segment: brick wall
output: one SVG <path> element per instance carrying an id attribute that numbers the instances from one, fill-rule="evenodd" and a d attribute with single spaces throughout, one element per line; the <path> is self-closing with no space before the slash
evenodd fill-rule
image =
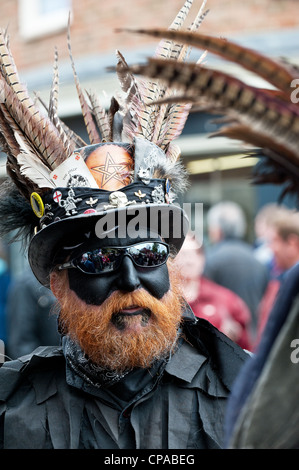
<path id="1" fill-rule="evenodd" d="M 123 27 L 133 28 L 138 26 L 147 27 L 157 26 L 162 27 L 168 27 L 184 0 L 128 0 L 124 2 L 117 0 L 73 0 L 72 46 L 76 61 L 80 55 L 110 52 L 118 48 L 122 50 L 148 43 L 152 43 L 150 39 L 125 33 L 115 33 L 113 29 Z M 299 27 L 299 9 L 298 0 L 208 0 L 206 8 L 210 8 L 210 12 L 201 28 L 205 32 L 227 35 L 244 31 L 248 32 L 286 28 Z M 52 63 L 54 46 L 57 45 L 61 59 L 67 55 L 66 31 L 25 42 L 21 39 L 18 28 L 18 0 L 0 0 L 0 15 L 2 28 L 8 26 L 13 54 L 20 70 L 37 67 L 46 64 Z M 194 0 L 193 11 L 201 4 L 201 0 Z"/>

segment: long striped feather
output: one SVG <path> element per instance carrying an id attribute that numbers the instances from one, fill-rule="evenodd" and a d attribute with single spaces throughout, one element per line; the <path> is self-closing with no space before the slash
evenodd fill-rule
<path id="1" fill-rule="evenodd" d="M 285 146 L 299 158 L 298 140 L 299 136 L 299 108 L 291 103 L 286 102 L 245 84 L 241 81 L 224 73 L 193 64 L 184 64 L 172 61 L 150 59 L 148 65 L 131 67 L 133 73 L 157 78 L 178 89 L 182 90 L 186 96 L 196 99 L 203 98 L 216 110 L 220 109 L 234 114 L 242 122 L 250 125 L 251 129 L 255 129 L 281 144 Z"/>
<path id="2" fill-rule="evenodd" d="M 24 101 L 28 100 L 29 106 L 31 106 L 30 98 L 27 89 L 21 84 L 17 70 L 12 56 L 9 50 L 7 32 L 0 28 L 0 66 L 2 75 L 6 82 L 11 88 L 18 96 L 20 100 Z"/>
<path id="3" fill-rule="evenodd" d="M 58 115 L 58 106 L 59 84 L 59 80 L 58 59 L 58 51 L 55 47 L 54 54 L 53 76 L 52 84 L 49 101 L 48 115 L 51 121 L 55 124 L 56 124 Z"/>
<path id="4" fill-rule="evenodd" d="M 55 185 L 51 179 L 50 176 L 51 171 L 41 160 L 30 143 L 19 133 L 15 132 L 15 138 L 18 143 L 20 151 L 16 158 L 19 167 L 20 173 L 24 176 L 39 188 L 48 188 L 55 187 Z"/>
<path id="5" fill-rule="evenodd" d="M 109 141 L 111 134 L 111 130 L 109 126 L 108 116 L 105 109 L 102 106 L 98 97 L 95 93 L 87 92 L 88 97 L 91 104 L 92 111 L 94 115 L 96 122 L 101 134 L 101 140 L 104 141 Z"/>
<path id="6" fill-rule="evenodd" d="M 42 115 L 40 111 L 34 105 L 32 100 L 30 99 L 32 105 L 28 107 L 28 100 L 24 101 L 20 101 L 17 94 L 10 88 L 6 81 L 0 79 L 0 94 L 4 93 L 5 99 L 2 106 L 6 107 L 7 111 L 34 146 L 44 161 L 50 168 L 54 168 L 63 161 L 65 157 L 63 145 L 59 137 L 57 129 L 55 127 L 47 117 Z"/>
<path id="7" fill-rule="evenodd" d="M 156 37 L 163 37 L 182 42 L 197 47 L 208 50 L 213 53 L 217 54 L 226 59 L 236 63 L 248 70 L 255 73 L 279 89 L 284 91 L 289 95 L 290 89 L 290 85 L 293 79 L 298 78 L 298 72 L 294 69 L 276 61 L 258 52 L 235 43 L 223 38 L 217 38 L 212 36 L 186 31 L 176 31 L 159 29 L 135 30 L 136 33 L 150 35 Z"/>
<path id="8" fill-rule="evenodd" d="M 191 106 L 180 103 L 173 104 L 169 106 L 166 101 L 164 104 L 160 104 L 159 110 L 156 119 L 156 124 L 152 140 L 164 150 L 168 147 L 170 142 L 181 134 L 187 119 Z M 169 42 L 169 47 L 166 54 L 161 54 L 160 56 L 166 59 L 170 59 L 179 61 L 183 61 L 186 59 L 187 55 L 190 50 L 190 46 L 179 44 L 174 44 L 173 42 Z M 178 31 L 182 26 L 187 16 L 192 3 L 187 1 L 168 30 Z M 191 31 L 196 31 L 204 19 L 208 12 L 204 12 L 207 0 L 204 0 L 197 14 L 195 19 L 188 28 Z M 175 92 L 167 87 L 163 87 L 163 93 L 160 94 L 160 98 L 164 99 L 169 97 Z M 157 53 L 154 57 L 160 57 Z"/>
<path id="9" fill-rule="evenodd" d="M 64 131 L 69 140 L 70 141 L 71 141 L 75 148 L 80 148 L 86 146 L 87 144 L 82 138 L 71 129 L 57 116 L 57 121 L 61 127 Z M 41 104 L 48 114 L 49 113 L 49 109 L 48 107 L 39 95 L 40 94 L 36 94 L 36 98 Z"/>
<path id="10" fill-rule="evenodd" d="M 289 148 L 282 142 L 273 139 L 272 136 L 269 136 L 262 132 L 257 129 L 253 129 L 249 126 L 241 123 L 235 123 L 226 126 L 222 126 L 220 130 L 213 133 L 210 137 L 227 137 L 231 139 L 240 140 L 253 146 L 257 148 L 268 149 L 278 156 L 281 155 L 288 158 L 285 161 L 285 166 L 288 166 L 289 161 L 296 162 L 298 158 L 298 153 Z M 296 172 L 299 177 L 299 166 Z M 294 165 L 290 166 L 294 172 Z"/>
<path id="11" fill-rule="evenodd" d="M 163 101 L 166 100 L 163 106 L 162 102 L 160 107 L 164 106 L 165 112 L 164 119 L 159 132 L 159 136 L 157 140 L 157 144 L 163 149 L 166 149 L 170 142 L 179 137 L 186 123 L 190 111 L 192 107 L 192 103 L 178 103 L 175 99 L 175 95 L 169 92 L 164 95 Z M 204 52 L 200 58 L 198 62 L 199 64 L 205 57 L 207 52 Z M 174 98 L 171 105 L 167 104 L 168 100 L 171 96 Z M 167 153 L 168 156 L 168 150 Z"/>
<path id="12" fill-rule="evenodd" d="M 167 40 L 164 37 L 160 42 L 155 51 L 154 57 L 158 58 L 161 57 L 174 59 L 180 54 L 181 44 L 175 44 L 171 41 Z M 184 23 L 193 4 L 193 0 L 186 0 L 186 2 L 178 13 L 173 21 L 169 27 L 169 30 L 177 31 L 181 29 Z M 205 0 L 204 4 L 207 1 Z"/>
<path id="13" fill-rule="evenodd" d="M 128 138 L 132 141 L 133 135 L 141 137 L 143 134 L 141 126 L 142 113 L 144 108 L 144 105 L 140 89 L 143 86 L 141 81 L 138 83 L 136 79 L 129 69 L 129 67 L 124 57 L 118 49 L 116 53 L 118 59 L 116 67 L 116 71 L 121 88 L 125 95 L 124 113 L 123 122 L 123 133 L 124 139 Z"/>
<path id="14" fill-rule="evenodd" d="M 25 131 L 28 138 L 32 139 L 42 156 L 47 162 L 47 164 L 54 166 L 60 163 L 61 157 L 64 153 L 64 149 L 61 141 L 57 137 L 56 131 L 54 126 L 52 127 L 45 123 L 45 119 L 41 114 L 30 97 L 27 89 L 20 81 L 18 73 L 8 46 L 7 37 L 5 30 L 0 30 L 0 45 L 1 83 L 5 91 L 7 108 L 12 115 L 16 118 L 16 111 L 18 115 L 17 124 Z M 44 132 L 45 125 L 53 137 L 53 141 L 50 143 Z"/>
<path id="15" fill-rule="evenodd" d="M 16 130 L 17 126 L 14 121 L 11 117 L 7 112 L 5 106 L 0 105 L 0 123 L 1 145 L 2 149 L 11 155 L 16 156 L 19 151 L 19 147 L 16 141 L 14 131 Z"/>
<path id="16" fill-rule="evenodd" d="M 146 91 L 142 98 L 144 105 L 141 118 L 141 126 L 144 137 L 150 141 L 157 142 L 159 135 L 159 129 L 161 128 L 167 107 L 158 105 L 153 103 L 164 97 L 166 90 L 166 86 L 156 81 L 151 81 L 147 83 Z M 159 58 L 167 59 L 169 58 L 174 59 L 179 56 L 181 49 L 181 45 L 163 39 L 156 49 L 154 57 Z M 171 24 L 169 28 L 176 31 L 180 29 L 185 21 L 193 3 L 193 0 L 186 0 L 183 6 Z"/>
<path id="17" fill-rule="evenodd" d="M 58 53 L 57 48 L 55 48 L 54 55 L 53 78 L 49 101 L 48 117 L 54 125 L 58 131 L 63 147 L 64 146 L 66 158 L 70 156 L 75 149 L 75 145 L 68 135 L 65 131 L 58 116 L 58 107 L 59 85 L 59 80 L 58 57 Z"/>

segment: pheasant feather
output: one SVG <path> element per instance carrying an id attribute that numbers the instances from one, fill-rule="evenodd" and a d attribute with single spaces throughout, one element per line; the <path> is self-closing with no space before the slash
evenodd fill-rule
<path id="1" fill-rule="evenodd" d="M 261 148 L 259 154 L 263 156 L 256 168 L 255 175 L 255 182 L 289 183 L 284 192 L 294 191 L 298 194 L 299 158 L 298 142 L 299 138 L 299 107 L 290 101 L 290 86 L 297 73 L 294 67 L 277 62 L 259 53 L 226 40 L 189 32 L 174 31 L 150 30 L 150 34 L 157 37 L 163 37 L 201 47 L 237 63 L 246 69 L 256 73 L 274 87 L 274 90 L 253 87 L 225 73 L 192 63 L 184 64 L 177 61 L 150 59 L 146 66 L 134 66 L 130 68 L 132 73 L 160 80 L 169 86 L 179 91 L 178 101 L 194 103 L 195 108 L 198 102 L 201 108 L 208 109 L 213 112 L 222 114 L 227 117 L 226 122 L 214 136 L 223 136 L 245 142 L 255 147 Z M 141 29 L 141 34 L 149 32 Z"/>
<path id="2" fill-rule="evenodd" d="M 61 162 L 61 156 L 63 153 L 63 146 L 60 140 L 55 126 L 41 114 L 39 110 L 35 107 L 33 102 L 30 98 L 21 100 L 22 92 L 18 94 L 14 91 L 4 79 L 0 75 L 0 94 L 6 96 L 1 105 L 4 110 L 5 107 L 9 114 L 31 142 L 32 142 L 44 161 L 49 167 L 53 168 Z M 44 134 L 47 128 L 48 135 Z M 50 135 L 52 139 L 48 139 Z"/>
<path id="3" fill-rule="evenodd" d="M 59 86 L 59 82 L 58 61 L 58 52 L 56 47 L 54 53 L 54 58 L 53 77 L 52 86 L 50 94 L 49 105 L 48 115 L 51 121 L 55 124 L 57 123 L 58 102 Z"/>
<path id="4" fill-rule="evenodd" d="M 283 141 L 287 147 L 298 153 L 299 113 L 299 108 L 275 97 L 271 97 L 259 90 L 245 84 L 241 81 L 224 73 L 193 64 L 183 64 L 172 61 L 163 61 L 155 59 L 150 59 L 148 65 L 131 68 L 134 73 L 156 77 L 185 92 L 185 97 L 198 98 L 204 98 L 217 109 L 226 110 L 236 114 L 240 120 L 249 120 L 253 128 L 263 127 L 264 132 L 275 139 Z"/>
<path id="5" fill-rule="evenodd" d="M 291 81 L 298 77 L 298 70 L 282 63 L 281 64 L 262 54 L 245 47 L 239 45 L 225 39 L 197 33 L 185 31 L 175 31 L 159 29 L 150 29 L 148 30 L 140 29 L 133 32 L 150 35 L 156 37 L 163 37 L 178 41 L 193 46 L 205 49 L 226 59 L 237 63 L 248 70 L 257 74 L 262 78 L 281 90 L 289 94 Z"/>
<path id="6" fill-rule="evenodd" d="M 188 116 L 191 106 L 180 103 L 172 104 L 157 104 L 158 101 L 169 97 L 174 94 L 165 84 L 155 81 L 151 81 L 147 87 L 147 95 L 142 98 L 146 105 L 143 112 L 142 126 L 144 136 L 158 145 L 165 150 L 173 139 L 179 136 Z M 166 60 L 169 59 L 180 61 L 185 60 L 188 51 L 188 47 L 182 47 L 181 42 L 165 41 L 160 42 L 154 57 Z M 178 31 L 183 25 L 194 1 L 186 1 L 182 8 L 168 29 L 172 31 Z M 202 13 L 206 4 L 206 0 L 202 4 L 197 14 L 195 19 L 189 28 L 191 30 L 195 30 L 198 28 L 206 14 Z"/>
<path id="7" fill-rule="evenodd" d="M 58 115 L 56 116 L 57 126 L 62 128 L 65 134 L 69 141 L 74 147 L 75 148 L 79 148 L 83 147 L 87 145 L 85 141 L 77 134 L 71 129 L 60 119 Z M 46 111 L 49 116 L 49 109 L 45 103 L 38 94 L 36 94 L 36 98 L 41 104 Z"/>
<path id="8" fill-rule="evenodd" d="M 64 152 L 67 157 L 71 155 L 75 149 L 75 145 L 73 141 L 68 136 L 58 116 L 58 106 L 59 84 L 58 57 L 58 52 L 55 47 L 54 61 L 53 74 L 53 78 L 51 90 L 50 94 L 48 115 L 50 120 L 54 125 L 58 131 L 60 138 L 65 150 Z"/>
<path id="9" fill-rule="evenodd" d="M 20 173 L 35 184 L 39 188 L 49 188 L 56 186 L 50 178 L 50 172 L 48 168 L 42 163 L 40 159 L 36 158 L 34 154 L 26 152 L 21 152 L 17 158 L 17 161 L 20 168 Z"/>
<path id="10" fill-rule="evenodd" d="M 94 93 L 89 92 L 91 93 L 87 93 L 96 122 L 97 125 L 100 131 L 102 141 L 109 141 L 111 133 L 109 125 L 108 116 L 105 109 L 102 106 L 97 95 Z"/>
<path id="11" fill-rule="evenodd" d="M 164 91 L 163 98 L 164 104 L 161 103 L 154 135 L 152 140 L 164 150 L 168 147 L 170 142 L 178 137 L 181 133 L 184 127 L 192 105 L 187 104 L 177 103 L 170 106 L 167 103 L 167 98 L 175 93 L 169 88 Z M 188 46 L 176 45 L 171 48 L 168 55 L 160 55 L 163 57 L 181 61 L 185 60 L 190 49 Z M 206 5 L 206 0 L 204 0 L 194 21 L 188 29 L 191 31 L 196 31 L 204 19 L 208 12 L 209 11 L 203 12 Z M 184 19 L 178 25 L 176 21 L 170 26 L 169 30 L 178 30 L 187 16 L 188 11 L 183 15 L 180 16 Z M 198 60 L 201 61 L 205 54 Z"/>
<path id="12" fill-rule="evenodd" d="M 116 68 L 116 71 L 121 88 L 125 95 L 123 126 L 123 135 L 125 140 L 127 136 L 131 140 L 133 135 L 143 136 L 141 127 L 142 111 L 144 105 L 140 89 L 142 86 L 142 82 L 138 83 L 134 75 L 130 72 L 129 67 L 123 55 L 117 50 L 116 52 L 118 60 Z"/>
<path id="13" fill-rule="evenodd" d="M 61 162 L 61 156 L 64 153 L 62 143 L 58 137 L 56 128 L 45 122 L 46 120 L 41 114 L 39 110 L 31 99 L 25 86 L 20 83 L 19 76 L 12 57 L 8 47 L 6 36 L 3 30 L 0 30 L 0 68 L 1 72 L 0 79 L 0 85 L 5 95 L 5 105 L 12 116 L 21 129 L 27 134 L 27 137 L 33 141 L 36 147 L 48 165 L 54 167 Z M 47 126 L 53 138 L 51 144 L 45 142 L 47 140 L 44 131 Z"/>
<path id="14" fill-rule="evenodd" d="M 21 85 L 17 70 L 15 66 L 14 61 L 9 49 L 7 33 L 2 29 L 0 29 L 0 51 L 1 65 L 0 65 L 2 77 L 4 78 L 6 82 L 16 94 L 18 94 L 20 100 L 30 100 L 28 93 L 25 87 Z"/>

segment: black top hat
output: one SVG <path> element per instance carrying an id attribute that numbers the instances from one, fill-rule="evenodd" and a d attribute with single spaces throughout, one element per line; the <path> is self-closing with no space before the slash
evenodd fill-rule
<path id="1" fill-rule="evenodd" d="M 136 139 L 135 146 L 119 143 L 112 143 L 117 150 L 111 160 L 110 144 L 101 144 L 85 147 L 74 154 L 80 156 L 79 163 L 82 168 L 82 156 L 93 159 L 92 168 L 98 168 L 99 180 L 104 180 L 103 186 L 109 185 L 110 190 L 97 187 L 90 187 L 91 180 L 87 183 L 79 170 L 72 165 L 60 175 L 59 166 L 55 172 L 59 179 L 65 177 L 65 187 L 54 187 L 41 198 L 35 191 L 31 195 L 31 206 L 39 221 L 36 232 L 29 246 L 29 262 L 36 277 L 44 285 L 49 285 L 49 273 L 56 264 L 65 260 L 75 247 L 97 237 L 100 240 L 106 237 L 135 237 L 141 229 L 148 229 L 149 236 L 158 234 L 167 242 L 175 254 L 180 248 L 188 229 L 188 217 L 181 207 L 173 202 L 174 196 L 170 181 L 178 183 L 182 173 L 178 169 L 178 176 L 175 180 L 175 168 L 169 178 L 154 178 L 153 174 L 156 168 L 155 158 L 160 161 L 160 171 L 163 166 L 163 160 L 166 160 L 165 154 L 157 147 L 149 142 Z M 142 162 L 134 174 L 132 182 L 124 186 L 117 174 L 112 186 L 117 187 L 112 191 L 110 175 L 114 174 L 116 168 L 120 168 L 126 156 Z M 142 151 L 142 160 L 137 154 Z M 109 159 L 112 166 L 105 163 Z M 80 179 L 82 186 L 77 186 Z M 151 163 L 144 167 L 146 161 Z M 99 153 L 100 161 L 96 158 Z"/>
<path id="2" fill-rule="evenodd" d="M 1 91 L 0 110 L 0 143 L 7 156 L 7 172 L 11 180 L 0 191 L 0 236 L 16 228 L 19 234 L 29 234 L 30 242 L 28 256 L 33 271 L 42 284 L 48 285 L 50 271 L 59 258 L 68 255 L 72 246 L 83 241 L 86 235 L 101 238 L 106 229 L 99 229 L 100 223 L 109 217 L 109 224 L 117 216 L 114 229 L 126 226 L 137 216 L 150 231 L 154 222 L 154 231 L 170 243 L 174 250 L 179 250 L 187 230 L 187 216 L 175 202 L 175 197 L 186 190 L 186 172 L 180 161 L 180 148 L 172 142 L 182 131 L 191 107 L 190 103 L 175 103 L 175 91 L 157 81 L 134 78 L 121 52 L 117 51 L 116 73 L 119 79 L 123 96 L 112 97 L 109 109 L 105 110 L 95 95 L 89 92 L 87 100 L 81 88 L 72 57 L 69 34 L 68 39 L 71 62 L 83 116 L 90 142 L 86 143 L 60 120 L 57 113 L 58 83 L 58 55 L 55 51 L 54 75 L 47 114 L 43 113 L 31 99 L 27 89 L 20 81 L 9 47 L 5 31 L 0 30 L 0 81 Z M 189 48 L 167 41 L 161 41 L 154 56 L 182 61 L 188 56 Z M 193 3 L 187 0 L 169 28 L 178 30 L 182 27 Z M 195 31 L 203 20 L 201 8 L 190 28 Z M 155 103 L 165 98 L 165 102 Z"/>

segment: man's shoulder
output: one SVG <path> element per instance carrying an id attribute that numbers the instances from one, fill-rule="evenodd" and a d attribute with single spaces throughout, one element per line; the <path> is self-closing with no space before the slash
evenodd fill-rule
<path id="1" fill-rule="evenodd" d="M 195 322 L 186 320 L 184 323 L 184 332 L 188 341 L 202 354 L 207 357 L 213 370 L 221 380 L 227 389 L 231 390 L 233 384 L 241 368 L 250 356 L 248 352 L 243 349 L 206 320 L 198 317 Z"/>
<path id="2" fill-rule="evenodd" d="M 51 371 L 56 370 L 64 365 L 64 357 L 62 352 L 62 348 L 55 346 L 49 346 L 45 347 L 39 347 L 31 353 L 14 360 L 5 362 L 0 369 L 0 401 L 6 401 L 13 392 L 18 387 L 29 378 L 33 376 L 40 376 L 51 373 Z"/>

